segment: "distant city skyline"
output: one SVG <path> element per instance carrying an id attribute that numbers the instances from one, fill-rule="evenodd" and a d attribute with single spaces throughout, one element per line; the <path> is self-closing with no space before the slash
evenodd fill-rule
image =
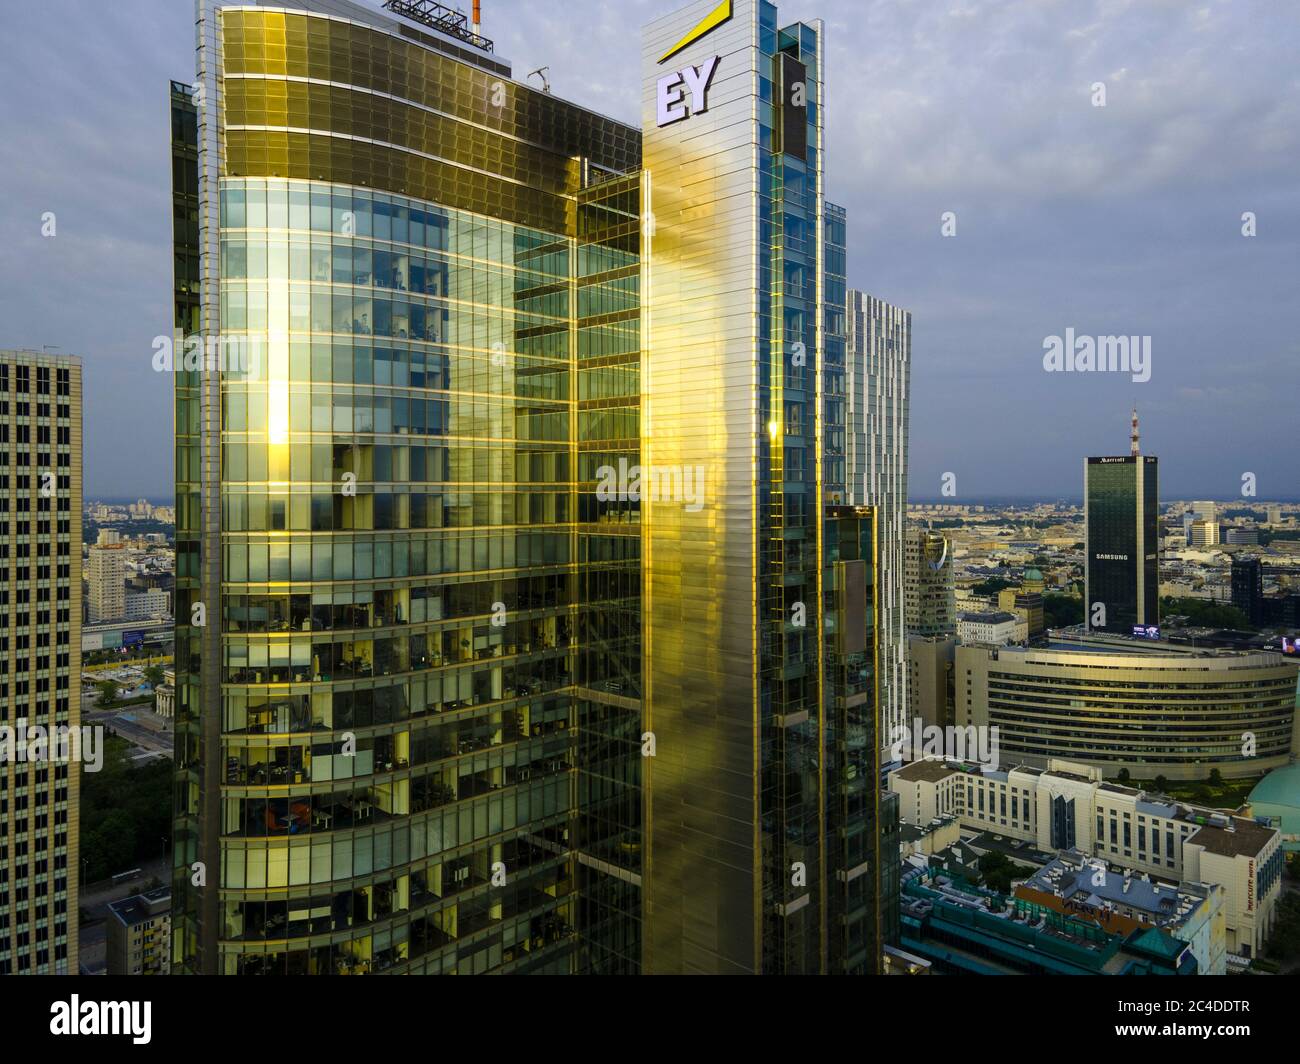
<path id="1" fill-rule="evenodd" d="M 1245 471 L 1257 474 L 1259 497 L 1284 499 L 1300 490 L 1284 431 L 1295 423 L 1300 307 L 1292 296 L 1300 250 L 1300 210 L 1293 184 L 1300 159 L 1300 96 L 1286 91 L 1300 28 L 1286 9 L 1263 3 L 1009 5 L 967 0 L 957 7 L 817 0 L 794 13 L 827 19 L 828 147 L 841 165 L 829 175 L 827 195 L 848 210 L 848 283 L 913 312 L 910 482 L 916 500 L 938 494 L 944 472 L 957 474 L 960 498 L 1076 494 L 1081 456 L 1123 452 L 1130 407 L 1139 404 L 1147 449 L 1162 458 L 1162 497 L 1232 498 Z M 49 0 L 41 5 L 5 5 L 2 18 L 8 38 L 25 42 L 0 69 L 0 90 L 7 102 L 0 143 L 7 195 L 0 203 L 0 285 L 4 346 L 52 347 L 84 358 L 87 386 L 85 462 L 89 488 L 113 495 L 159 495 L 171 482 L 171 381 L 150 369 L 153 337 L 170 332 L 171 250 L 168 84 L 193 78 L 193 4 L 121 0 L 107 6 Z M 519 76 L 548 64 L 554 94 L 639 122 L 638 25 L 677 6 L 667 0 L 574 0 L 559 21 L 546 6 L 494 0 L 484 9 L 484 29 Z M 1150 336 L 1152 380 L 1138 385 L 1123 373 L 1045 373 L 1042 343 L 1067 331 Z M 1258 236 L 1241 235 L 1245 212 L 1255 216 Z M 954 214 L 955 236 L 940 235 L 944 212 Z M 1250 61 L 1224 42 L 1250 40 Z M 41 235 L 46 212 L 56 219 L 56 236 Z M 49 26 L 76 24 L 78 34 L 50 34 Z M 1095 83 L 1106 85 L 1105 107 L 1094 106 Z"/>
<path id="2" fill-rule="evenodd" d="M 958 499 L 935 496 L 908 495 L 908 504 L 966 506 L 1008 506 L 1051 503 L 1082 506 L 1083 498 L 1082 493 L 1076 496 L 1062 495 L 992 495 L 978 498 Z M 1232 505 L 1234 509 L 1265 509 L 1269 504 L 1300 505 L 1300 495 L 1262 497 L 1246 500 L 1230 497 L 1215 497 L 1209 494 L 1190 494 L 1174 498 L 1160 498 L 1161 509 L 1171 505 L 1201 500 Z M 174 493 L 142 492 L 110 495 L 87 492 L 86 505 L 98 503 L 109 505 L 130 503 L 143 499 L 155 505 L 172 506 L 175 500 Z"/>

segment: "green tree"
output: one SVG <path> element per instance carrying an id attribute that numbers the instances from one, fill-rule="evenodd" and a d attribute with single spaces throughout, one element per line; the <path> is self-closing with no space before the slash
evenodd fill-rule
<path id="1" fill-rule="evenodd" d="M 1231 606 L 1204 599 L 1181 597 L 1166 597 L 1161 600 L 1161 615 L 1181 615 L 1186 617 L 1189 625 L 1201 627 L 1232 629 L 1248 631 L 1256 630 L 1242 611 Z"/>
<path id="2" fill-rule="evenodd" d="M 89 882 L 95 882 L 132 867 L 134 863 L 136 827 L 126 809 L 115 809 L 109 811 L 82 835 L 82 857 L 86 864 L 86 874 Z"/>
<path id="3" fill-rule="evenodd" d="M 1163 775 L 1158 775 L 1153 782 L 1156 790 L 1163 793 L 1167 791 L 1169 784 L 1167 778 Z"/>
<path id="4" fill-rule="evenodd" d="M 1209 783 L 1212 787 L 1217 788 L 1222 787 L 1224 782 L 1222 774 L 1219 768 L 1215 767 L 1211 771 L 1209 775 Z"/>
<path id="5" fill-rule="evenodd" d="M 165 675 L 163 667 L 158 664 L 149 665 L 145 672 L 145 680 L 154 688 L 165 682 Z"/>
<path id="6" fill-rule="evenodd" d="M 1276 922 L 1267 947 L 1268 955 L 1277 959 L 1286 960 L 1300 955 L 1300 897 L 1287 892 L 1279 901 L 1276 908 Z"/>
<path id="7" fill-rule="evenodd" d="M 1084 621 L 1084 609 L 1082 596 L 1048 593 L 1043 596 L 1044 622 L 1047 627 L 1059 628 L 1080 624 Z"/>
<path id="8" fill-rule="evenodd" d="M 119 738 L 113 737 L 107 741 L 104 763 L 100 772 L 82 772 L 81 799 L 82 856 L 87 860 L 87 881 L 94 881 L 156 859 L 163 854 L 163 839 L 170 837 L 172 762 L 161 757 L 135 766 L 126 758 L 131 745 Z"/>
<path id="9" fill-rule="evenodd" d="M 117 699 L 118 695 L 118 685 L 113 680 L 103 680 L 96 685 L 99 691 L 98 704 L 102 705 L 106 705 Z"/>
<path id="10" fill-rule="evenodd" d="M 1015 863 L 1004 854 L 994 851 L 979 858 L 978 866 L 985 888 L 1004 894 L 1010 894 L 1012 880 L 1027 878 L 1034 873 L 1032 868 Z"/>
<path id="11" fill-rule="evenodd" d="M 1118 777 L 1119 782 L 1126 784 L 1131 780 L 1131 773 L 1127 767 L 1123 767 L 1119 770 Z"/>

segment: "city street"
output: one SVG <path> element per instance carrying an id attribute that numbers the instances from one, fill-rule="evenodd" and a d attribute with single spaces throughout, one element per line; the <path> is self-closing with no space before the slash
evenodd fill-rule
<path id="1" fill-rule="evenodd" d="M 173 724 L 171 719 L 158 717 L 147 703 L 105 710 L 97 705 L 98 691 L 83 687 L 82 698 L 82 724 L 87 725 L 99 725 L 111 730 L 138 748 L 133 757 L 160 756 L 171 757 L 173 748 Z"/>
<path id="2" fill-rule="evenodd" d="M 142 865 L 137 874 L 118 879 L 112 878 L 91 884 L 82 891 L 78 907 L 87 915 L 80 923 L 79 942 L 79 966 L 82 974 L 95 975 L 105 973 L 108 904 L 144 891 L 155 880 L 165 885 L 170 881 L 170 857 L 161 856 Z"/>

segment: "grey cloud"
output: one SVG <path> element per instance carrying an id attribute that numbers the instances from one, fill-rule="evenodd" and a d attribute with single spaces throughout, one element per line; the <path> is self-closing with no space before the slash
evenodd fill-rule
<path id="1" fill-rule="evenodd" d="M 1300 237 L 1294 175 L 1300 170 L 1300 85 L 1294 66 L 1300 32 L 1288 6 L 1253 0 L 1188 5 L 1181 0 L 1045 0 L 1041 2 L 800 0 L 781 5 L 782 21 L 823 17 L 829 33 L 828 194 L 850 210 L 850 283 L 914 311 L 913 490 L 918 497 L 937 494 L 940 473 L 968 462 L 959 483 L 965 492 L 1078 494 L 1082 455 L 1125 448 L 1129 406 L 1140 403 L 1146 446 L 1162 456 L 1162 481 L 1167 495 L 1209 494 L 1248 467 L 1260 474 L 1261 493 L 1300 495 L 1284 440 L 1295 436 L 1300 310 L 1294 297 Z M 0 344 L 51 344 L 85 356 L 91 392 L 86 445 L 89 490 L 105 495 L 168 491 L 171 477 L 169 381 L 148 372 L 149 341 L 171 321 L 167 79 L 193 76 L 193 21 L 191 0 L 117 0 L 111 4 L 48 0 L 38 5 L 0 4 L 0 167 L 6 185 L 0 206 Z M 633 123 L 640 119 L 639 26 L 676 0 L 571 0 L 563 4 L 484 0 L 484 29 L 521 77 L 546 64 L 556 94 Z M 1147 334 L 1155 339 L 1152 382 L 1041 372 L 1041 339 L 1070 327 L 1090 334 Z M 42 210 L 58 211 L 59 237 L 42 241 L 38 221 Z M 945 209 L 959 213 L 958 237 L 942 239 L 938 220 Z M 1258 214 L 1259 237 L 1240 236 L 1241 212 Z M 1108 107 L 1091 107 L 1090 85 L 1106 82 Z"/>

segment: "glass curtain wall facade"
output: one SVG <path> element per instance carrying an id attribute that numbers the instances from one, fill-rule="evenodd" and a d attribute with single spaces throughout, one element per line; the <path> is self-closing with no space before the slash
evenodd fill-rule
<path id="1" fill-rule="evenodd" d="M 781 27 L 767 2 L 701 3 L 651 24 L 645 38 L 654 88 L 664 50 L 712 12 L 714 29 L 672 61 L 679 68 L 715 54 L 722 64 L 672 138 L 648 118 L 649 166 L 639 131 L 514 82 L 499 57 L 342 0 L 231 6 L 198 0 L 199 79 L 173 88 L 178 332 L 200 331 L 207 359 L 177 375 L 177 763 L 173 959 L 176 970 L 228 974 L 794 972 L 876 971 L 881 933 L 873 512 L 835 507 L 844 489 L 843 222 L 823 204 L 821 24 Z"/>
<path id="2" fill-rule="evenodd" d="M 824 395 L 823 485 L 826 505 L 853 505 L 849 474 L 851 402 L 848 392 L 850 373 L 848 346 L 847 289 L 847 211 L 828 201 L 825 205 L 824 234 L 824 274 L 823 339 L 824 351 L 822 376 Z"/>
<path id="3" fill-rule="evenodd" d="M 217 343 L 218 359 L 178 378 L 177 791 L 174 962 L 178 970 L 230 974 L 561 972 L 635 968 L 640 746 L 637 539 L 633 509 L 595 510 L 578 480 L 601 455 L 637 455 L 639 138 L 635 130 L 510 81 L 503 62 L 356 5 L 325 1 L 262 9 L 198 0 L 199 75 L 194 94 L 201 333 Z"/>
<path id="4" fill-rule="evenodd" d="M 905 582 L 904 610 L 904 626 L 908 635 L 935 636 L 956 635 L 955 574 L 950 540 L 942 534 L 922 526 L 907 527 L 903 533 Z"/>
<path id="5" fill-rule="evenodd" d="M 879 611 L 877 512 L 868 507 L 829 507 L 825 518 L 824 647 L 825 817 L 822 832 L 829 874 L 826 889 L 827 926 L 826 955 L 818 970 L 832 974 L 879 974 L 884 941 L 888 941 L 888 896 L 891 858 L 897 861 L 897 848 L 890 852 L 889 810 L 882 808 L 879 726 L 879 650 L 876 621 Z"/>
<path id="6" fill-rule="evenodd" d="M 823 194 L 823 45 L 821 24 L 780 26 L 776 7 L 762 0 L 702 1 L 650 22 L 642 33 L 645 170 L 653 231 L 645 259 L 646 355 L 642 365 L 642 456 L 657 476 L 696 470 L 706 487 L 699 507 L 675 497 L 643 503 L 643 629 L 646 724 L 658 752 L 646 760 L 645 963 L 648 972 L 809 973 L 875 968 L 864 936 L 879 933 L 875 914 L 875 830 L 863 818 L 876 807 L 874 772 L 850 794 L 847 764 L 875 764 L 875 720 L 875 668 L 870 607 L 873 534 L 856 515 L 826 512 L 827 491 L 843 484 L 843 471 L 826 460 L 832 425 L 842 425 L 843 351 L 832 365 L 826 333 L 828 215 Z M 837 621 L 848 609 L 863 645 L 840 646 Z"/>
<path id="7" fill-rule="evenodd" d="M 587 182 L 579 197 L 574 290 L 576 408 L 574 443 L 578 497 L 573 554 L 576 562 L 577 600 L 575 703 L 577 730 L 575 855 L 578 892 L 579 971 L 588 974 L 638 974 L 641 970 L 641 911 L 643 820 L 642 762 L 641 500 L 609 496 L 598 487 L 614 470 L 637 467 L 640 461 L 641 273 L 643 190 L 640 174 Z"/>
<path id="8" fill-rule="evenodd" d="M 1159 626 L 1159 545 L 1158 462 L 1154 456 L 1132 456 L 1087 458 L 1085 462 L 1085 516 L 1086 538 L 1085 575 L 1085 622 L 1091 630 L 1130 635 L 1136 625 Z"/>

